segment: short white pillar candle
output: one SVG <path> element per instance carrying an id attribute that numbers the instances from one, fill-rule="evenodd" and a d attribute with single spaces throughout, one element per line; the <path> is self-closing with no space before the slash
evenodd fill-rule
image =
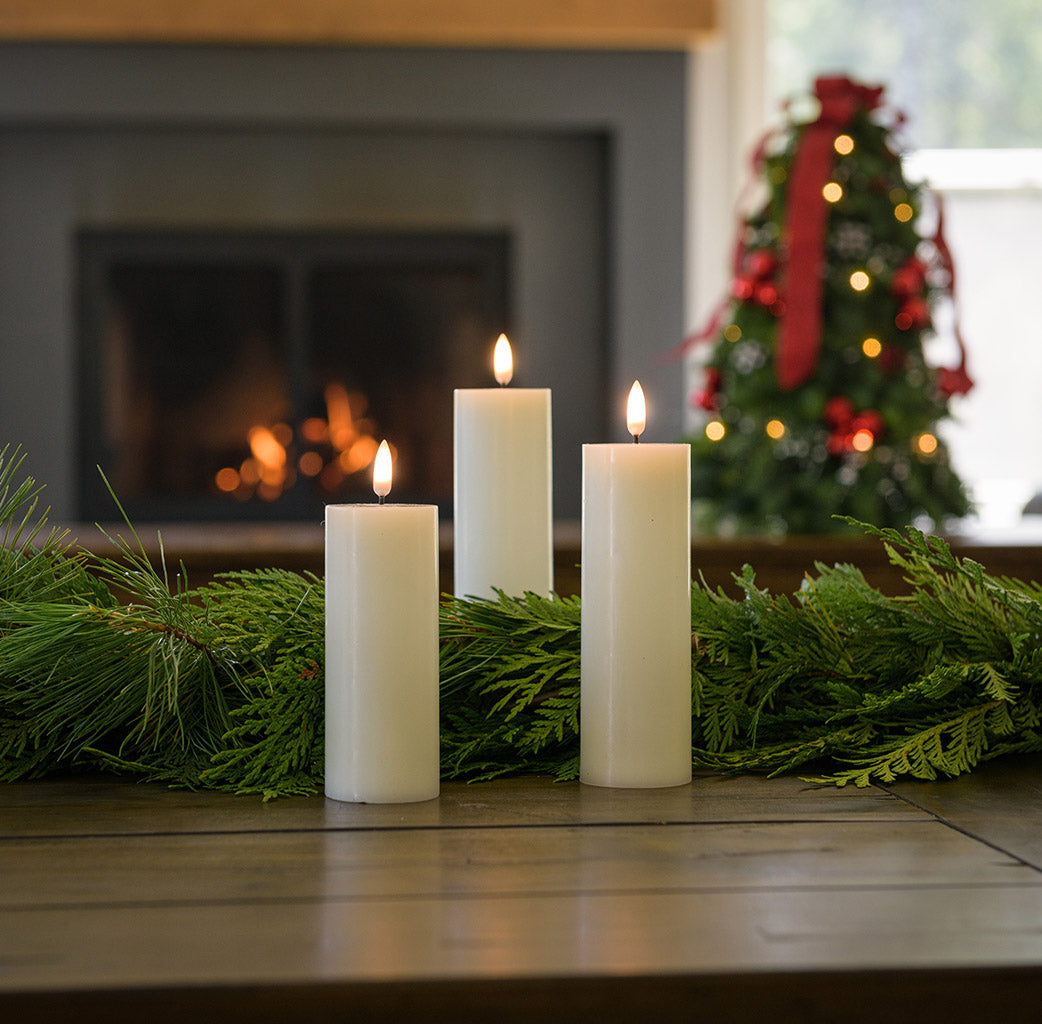
<path id="1" fill-rule="evenodd" d="M 686 444 L 588 444 L 583 446 L 581 625 L 580 779 L 587 784 L 627 788 L 664 787 L 689 783 L 692 776 L 690 546 L 690 446 Z M 628 418 L 635 441 L 644 427 L 643 394 L 635 383 Z"/>
<path id="2" fill-rule="evenodd" d="M 457 389 L 454 395 L 454 595 L 493 598 L 497 588 L 514 597 L 530 591 L 546 596 L 553 590 L 551 391 L 545 388 L 520 389 L 506 387 L 512 376 L 512 358 L 506 337 L 501 335 L 496 347 L 494 366 L 499 388 Z"/>
<path id="3" fill-rule="evenodd" d="M 373 803 L 413 802 L 431 799 L 439 795 L 440 773 L 438 625 L 438 521 L 436 505 L 383 504 L 390 487 L 390 454 L 384 441 L 374 474 L 374 487 L 381 503 L 328 505 L 325 512 L 325 795 L 336 800 Z"/>

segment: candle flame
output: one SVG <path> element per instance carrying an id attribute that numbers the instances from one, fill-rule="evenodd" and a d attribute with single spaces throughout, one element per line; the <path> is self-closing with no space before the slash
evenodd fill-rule
<path id="1" fill-rule="evenodd" d="M 631 435 L 636 438 L 644 431 L 646 424 L 646 403 L 642 388 L 638 381 L 634 381 L 628 397 L 627 408 L 627 426 Z"/>
<path id="2" fill-rule="evenodd" d="M 496 343 L 493 356 L 493 364 L 495 379 L 501 385 L 506 385 L 512 380 L 513 372 L 512 350 L 505 334 L 500 334 Z"/>
<path id="3" fill-rule="evenodd" d="M 374 460 L 373 483 L 374 492 L 382 499 L 390 492 L 392 477 L 392 462 L 390 449 L 387 441 L 383 440 L 380 444 Z"/>

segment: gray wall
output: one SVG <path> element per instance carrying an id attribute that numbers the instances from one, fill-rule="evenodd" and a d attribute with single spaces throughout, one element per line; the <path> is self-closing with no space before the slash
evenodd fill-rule
<path id="1" fill-rule="evenodd" d="M 0 55 L 0 442 L 24 443 L 58 520 L 75 515 L 75 277 L 73 234 L 79 226 L 380 227 L 507 227 L 515 234 L 514 324 L 523 384 L 554 388 L 556 511 L 561 518 L 578 515 L 580 444 L 623 437 L 622 406 L 631 380 L 639 376 L 650 398 L 649 441 L 679 437 L 684 389 L 681 367 L 659 358 L 680 339 L 683 325 L 684 116 L 685 54 L 22 46 L 4 46 Z"/>

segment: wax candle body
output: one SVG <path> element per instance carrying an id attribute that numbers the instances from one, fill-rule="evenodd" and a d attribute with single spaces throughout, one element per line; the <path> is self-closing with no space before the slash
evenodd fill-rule
<path id="1" fill-rule="evenodd" d="M 503 388 L 459 389 L 454 392 L 454 466 L 455 508 L 454 531 L 454 589 L 457 596 L 493 597 L 495 587 L 515 596 L 530 591 L 545 595 L 553 590 L 551 427 L 551 390 Z"/>
<path id="2" fill-rule="evenodd" d="M 410 802 L 434 798 L 439 794 L 438 525 L 436 505 L 331 505 L 326 507 L 326 539 L 325 794 L 336 800 L 379 803 Z"/>
<path id="3" fill-rule="evenodd" d="M 685 784 L 691 780 L 690 447 L 685 444 L 600 444 L 583 446 L 581 621 L 580 779 L 585 783 L 619 787 L 660 787 Z"/>

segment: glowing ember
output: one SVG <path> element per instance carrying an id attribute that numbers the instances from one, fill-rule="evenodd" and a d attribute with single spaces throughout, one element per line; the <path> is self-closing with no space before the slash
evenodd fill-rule
<path id="1" fill-rule="evenodd" d="M 237 468 L 227 465 L 214 475 L 213 484 L 217 491 L 244 500 L 255 497 L 267 502 L 275 501 L 294 485 L 297 471 L 327 496 L 335 494 L 351 476 L 363 472 L 372 465 L 378 450 L 374 424 L 363 416 L 366 404 L 364 396 L 349 393 L 342 383 L 333 381 L 324 388 L 326 417 L 312 416 L 302 421 L 296 433 L 288 423 L 277 422 L 269 426 L 258 424 L 248 430 L 246 441 L 250 453 Z"/>

